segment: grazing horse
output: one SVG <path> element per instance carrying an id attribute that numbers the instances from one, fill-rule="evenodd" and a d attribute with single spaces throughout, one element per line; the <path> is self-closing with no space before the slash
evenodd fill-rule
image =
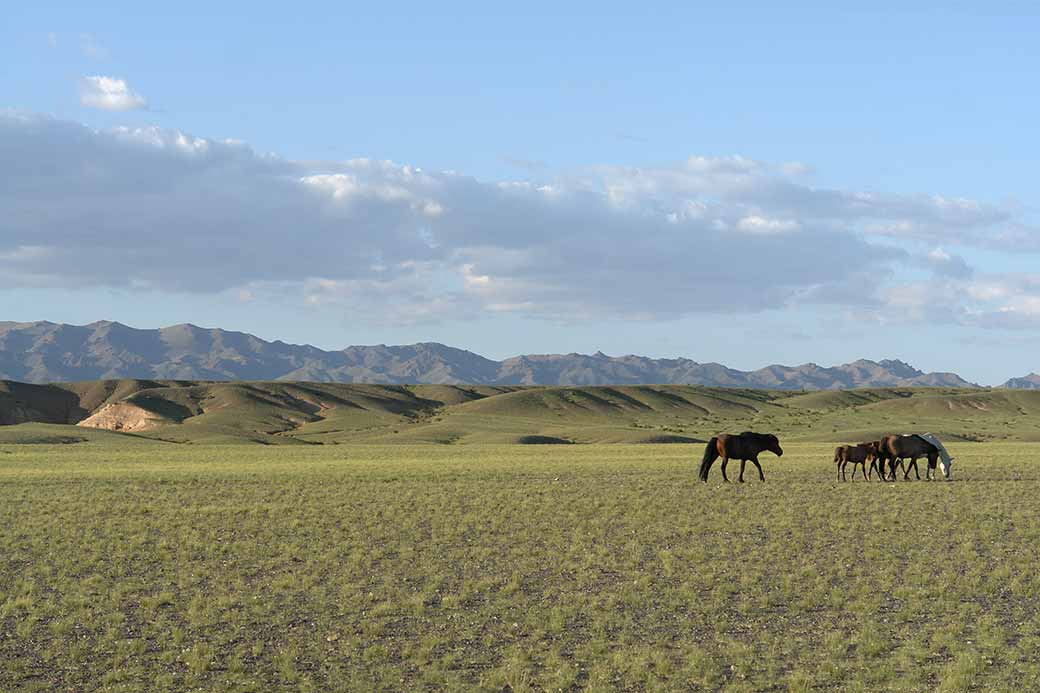
<path id="1" fill-rule="evenodd" d="M 846 466 L 850 461 L 853 465 L 852 478 L 854 482 L 857 465 L 861 468 L 865 480 L 869 480 L 870 476 L 867 471 L 867 463 L 871 473 L 878 468 L 879 454 L 879 443 L 875 442 L 861 443 L 854 445 L 843 445 L 836 448 L 834 458 L 838 471 L 838 478 L 842 481 L 846 480 L 845 473 Z M 883 473 L 879 470 L 879 476 Z"/>
<path id="2" fill-rule="evenodd" d="M 729 459 L 737 459 L 741 461 L 739 480 L 742 484 L 746 461 L 750 461 L 757 467 L 761 482 L 765 480 L 763 472 L 757 457 L 759 453 L 765 450 L 772 452 L 778 456 L 784 455 L 776 435 L 750 432 L 744 432 L 738 435 L 724 434 L 711 438 L 706 447 L 699 470 L 699 478 L 706 483 L 710 468 L 716 459 L 722 458 L 722 474 L 725 481 L 729 481 L 726 475 L 726 467 Z"/>
<path id="3" fill-rule="evenodd" d="M 952 463 L 954 458 L 950 455 L 942 442 L 934 434 L 928 433 L 924 433 L 918 435 L 936 447 L 939 455 L 939 465 L 945 480 L 949 481 L 952 477 Z M 935 478 L 935 470 L 934 465 L 927 469 L 926 478 Z"/>
<path id="4" fill-rule="evenodd" d="M 890 475 L 883 472 L 883 478 L 896 479 L 896 465 L 903 459 L 909 459 L 916 478 L 920 479 L 917 463 L 919 457 L 927 458 L 926 479 L 934 479 L 934 471 L 940 458 L 942 463 L 942 472 L 945 479 L 950 480 L 951 468 L 953 459 L 935 435 L 927 433 L 920 434 L 887 435 L 879 441 L 882 471 L 887 461 L 889 464 Z M 909 469 L 904 465 L 904 479 L 909 479 Z"/>

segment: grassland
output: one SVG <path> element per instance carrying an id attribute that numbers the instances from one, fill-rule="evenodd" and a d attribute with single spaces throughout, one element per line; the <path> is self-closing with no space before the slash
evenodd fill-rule
<path id="1" fill-rule="evenodd" d="M 765 484 L 695 483 L 695 445 L 351 445 L 321 446 L 177 445 L 100 431 L 72 429 L 86 440 L 51 445 L 70 428 L 33 425 L 0 430 L 0 690 L 360 690 L 474 688 L 492 689 L 961 690 L 1034 690 L 1040 687 L 1040 523 L 1035 510 L 1040 488 L 1040 446 L 1026 443 L 953 443 L 955 481 L 948 483 L 835 483 L 827 443 L 787 443 L 784 458 L 767 460 Z"/>

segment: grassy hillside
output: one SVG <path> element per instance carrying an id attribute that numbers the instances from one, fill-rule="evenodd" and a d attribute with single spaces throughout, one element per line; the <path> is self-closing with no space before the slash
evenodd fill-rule
<path id="1" fill-rule="evenodd" d="M 58 424 L 34 423 L 0 427 L 0 445 L 61 445 L 87 443 L 104 444 L 116 446 L 137 445 L 143 444 L 154 445 L 155 441 L 148 438 L 103 430 Z"/>
<path id="2" fill-rule="evenodd" d="M 930 431 L 952 440 L 1040 440 L 1040 391 L 945 388 L 891 388 L 800 393 L 688 386 L 541 387 L 426 385 L 372 385 L 270 382 L 207 383 L 187 381 L 117 380 L 51 385 L 0 382 L 0 423 L 37 422 L 99 428 L 181 443 L 242 442 L 275 445 L 366 443 L 625 443 L 696 442 L 724 431 L 757 430 L 774 432 L 791 441 L 845 441 L 866 439 L 890 432 Z"/>

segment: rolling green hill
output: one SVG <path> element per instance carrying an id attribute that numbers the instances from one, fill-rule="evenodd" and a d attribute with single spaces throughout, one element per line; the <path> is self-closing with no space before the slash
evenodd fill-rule
<path id="1" fill-rule="evenodd" d="M 791 441 L 856 441 L 892 432 L 930 431 L 953 440 L 1040 440 L 1040 391 L 949 388 L 892 388 L 834 391 L 799 392 L 661 385 L 575 387 L 420 385 L 377 385 L 271 382 L 208 382 L 165 380 L 108 380 L 45 385 L 0 381 L 0 419 L 2 435 L 38 437 L 39 424 L 49 424 L 48 434 L 73 441 L 85 437 L 90 430 L 121 433 L 179 443 L 250 443 L 276 445 L 367 443 L 689 443 L 702 441 L 719 432 L 751 429 L 774 432 Z"/>

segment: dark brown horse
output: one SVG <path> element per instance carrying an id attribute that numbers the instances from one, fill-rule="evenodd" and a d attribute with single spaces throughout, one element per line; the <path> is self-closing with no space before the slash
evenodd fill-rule
<path id="1" fill-rule="evenodd" d="M 722 474 L 725 481 L 729 481 L 725 471 L 729 459 L 736 459 L 741 461 L 739 480 L 742 484 L 746 462 L 751 461 L 758 470 L 761 482 L 765 480 L 763 472 L 757 457 L 761 451 L 771 451 L 779 457 L 784 454 L 775 435 L 750 432 L 744 432 L 738 435 L 724 434 L 711 438 L 706 447 L 699 470 L 699 478 L 707 483 L 708 473 L 715 460 L 722 457 Z"/>
<path id="2" fill-rule="evenodd" d="M 842 481 L 846 480 L 845 471 L 847 464 L 851 462 L 853 466 L 852 478 L 854 482 L 857 465 L 861 468 L 865 481 L 870 479 L 867 469 L 868 462 L 871 474 L 877 469 L 880 476 L 882 471 L 878 469 L 879 451 L 879 441 L 864 443 L 860 443 L 856 445 L 843 445 L 836 448 L 834 458 L 838 471 L 838 479 Z"/>
<path id="3" fill-rule="evenodd" d="M 891 435 L 885 436 L 878 442 L 881 460 L 881 466 L 884 479 L 896 480 L 896 466 L 904 459 L 910 459 L 909 465 L 904 467 L 904 479 L 908 479 L 910 468 L 914 471 L 916 479 L 920 479 L 917 463 L 917 459 L 921 457 L 927 458 L 928 464 L 926 475 L 929 479 L 936 467 L 940 452 L 938 447 L 919 435 Z M 944 463 L 944 475 L 948 476 L 948 465 Z M 884 473 L 886 461 L 889 466 L 889 473 Z"/>

